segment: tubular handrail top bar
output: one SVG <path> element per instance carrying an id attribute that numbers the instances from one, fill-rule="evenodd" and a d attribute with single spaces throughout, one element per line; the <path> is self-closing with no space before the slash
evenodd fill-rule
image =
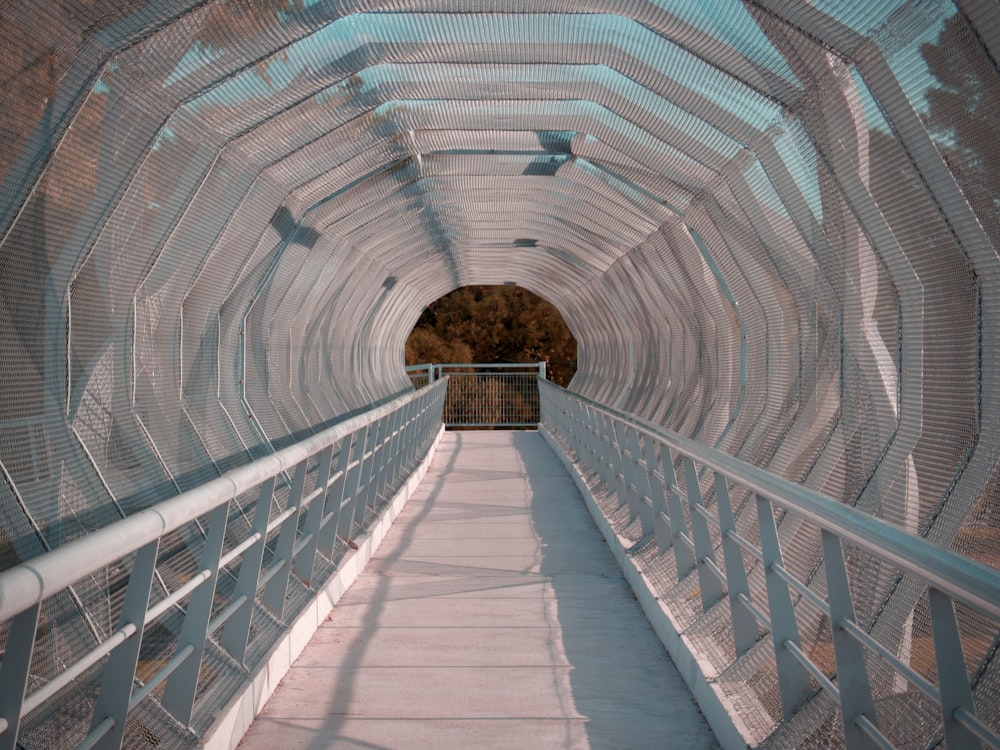
<path id="1" fill-rule="evenodd" d="M 539 362 L 519 363 L 474 363 L 435 363 L 433 366 L 440 369 L 449 368 L 485 368 L 508 369 L 517 368 L 533 370 L 538 370 Z"/>
<path id="2" fill-rule="evenodd" d="M 77 581 L 191 521 L 285 471 L 364 426 L 425 395 L 427 391 L 414 391 L 245 465 L 239 466 L 200 486 L 157 504 L 0 573 L 0 622 L 6 621 Z M 443 379 L 430 388 L 445 387 Z"/>
<path id="3" fill-rule="evenodd" d="M 445 370 L 478 368 L 479 369 L 519 369 L 529 371 L 537 371 L 541 369 L 542 362 L 512 363 L 507 362 L 499 363 L 482 363 L 472 362 L 470 363 L 423 363 L 405 366 L 404 370 L 408 375 L 419 374 L 427 372 L 429 368 L 441 372 Z"/>
<path id="4" fill-rule="evenodd" d="M 641 432 L 694 459 L 703 465 L 725 476 L 735 483 L 771 500 L 784 508 L 793 510 L 811 523 L 886 561 L 917 576 L 933 587 L 976 608 L 996 620 L 1000 620 L 1000 571 L 944 548 L 806 487 L 795 483 L 629 413 L 620 411 L 546 381 L 545 385 L 610 416 L 628 422 Z"/>

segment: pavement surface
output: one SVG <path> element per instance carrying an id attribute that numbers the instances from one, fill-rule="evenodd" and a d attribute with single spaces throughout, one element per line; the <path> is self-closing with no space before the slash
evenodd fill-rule
<path id="1" fill-rule="evenodd" d="M 537 432 L 447 432 L 426 477 L 397 520 L 364 573 L 340 601 L 276 691 L 239 746 L 244 750 L 267 750 L 508 748 L 699 749 L 718 747 L 682 679 L 645 618 L 565 469 Z"/>

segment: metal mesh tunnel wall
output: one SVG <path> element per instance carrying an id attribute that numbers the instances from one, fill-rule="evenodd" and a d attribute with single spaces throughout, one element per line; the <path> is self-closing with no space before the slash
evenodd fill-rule
<path id="1" fill-rule="evenodd" d="M 1000 561 L 998 336 L 1000 332 L 1000 129 L 1000 11 L 994 1 L 930 0 L 779 2 L 775 0 L 522 0 L 135 2 L 52 0 L 2 5 L 0 31 L 4 99 L 0 130 L 0 566 L 6 568 L 199 484 L 410 389 L 403 365 L 404 341 L 424 306 L 458 286 L 514 282 L 556 304 L 579 343 L 579 367 L 571 390 L 686 435 L 992 565 Z M 865 569 L 862 620 L 889 642 L 911 626 L 919 590 L 890 569 Z M 817 548 L 791 543 L 786 563 L 801 571 L 822 564 Z M 64 648 L 106 626 L 108 612 L 76 613 L 78 631 Z M 987 642 L 981 652 L 984 689 L 1000 691 Z"/>

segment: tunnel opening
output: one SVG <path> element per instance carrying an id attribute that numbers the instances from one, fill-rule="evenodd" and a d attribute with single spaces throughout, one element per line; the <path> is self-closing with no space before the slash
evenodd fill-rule
<path id="1" fill-rule="evenodd" d="M 575 338 L 557 308 L 549 302 L 523 287 L 512 285 L 476 285 L 458 288 L 428 305 L 419 318 L 406 341 L 405 356 L 407 366 L 425 363 L 545 363 L 548 380 L 567 388 L 575 373 L 577 366 L 577 347 Z"/>

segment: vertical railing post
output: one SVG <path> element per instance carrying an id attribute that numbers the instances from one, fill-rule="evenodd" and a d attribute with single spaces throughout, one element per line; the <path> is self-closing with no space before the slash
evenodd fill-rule
<path id="1" fill-rule="evenodd" d="M 136 551 L 117 628 L 131 630 L 127 638 L 111 652 L 109 659 L 105 666 L 89 732 L 94 738 L 90 746 L 99 750 L 119 750 L 124 736 L 125 723 L 133 688 L 154 574 L 159 543 L 158 539 L 143 546 Z"/>
<path id="2" fill-rule="evenodd" d="M 351 493 L 350 532 L 345 538 L 352 538 L 354 529 L 363 528 L 367 506 L 367 486 L 365 479 L 371 458 L 370 448 L 378 428 L 377 424 L 373 422 L 368 424 L 363 431 L 364 435 L 360 437 L 357 447 L 358 451 L 356 455 L 357 462 L 353 470 L 353 475 L 348 481 L 348 489 L 353 488 Z"/>
<path id="3" fill-rule="evenodd" d="M 636 479 L 636 468 L 631 451 L 632 436 L 635 430 L 623 422 L 616 424 L 618 448 L 618 454 L 620 458 L 619 473 L 620 502 L 628 505 L 630 523 L 640 516 L 637 484 Z"/>
<path id="4" fill-rule="evenodd" d="M 405 476 L 409 466 L 416 464 L 410 464 L 410 456 L 416 457 L 423 447 L 424 434 L 423 427 L 430 411 L 432 400 L 425 398 L 409 403 L 405 409 L 400 429 L 399 441 L 393 468 L 394 475 L 398 478 Z"/>
<path id="5" fill-rule="evenodd" d="M 396 411 L 392 416 L 389 436 L 383 447 L 384 455 L 379 475 L 379 485 L 378 492 L 383 498 L 388 498 L 394 489 L 397 476 L 398 457 L 402 454 L 409 411 L 411 404 Z"/>
<path id="6" fill-rule="evenodd" d="M 358 497 L 354 507 L 356 526 L 363 527 L 369 508 L 375 503 L 372 480 L 377 452 L 377 447 L 381 435 L 384 430 L 384 417 L 370 424 L 367 433 L 367 437 L 361 458 L 362 463 L 360 468 L 357 493 Z"/>
<path id="7" fill-rule="evenodd" d="M 571 456 L 580 457 L 583 444 L 581 438 L 580 424 L 576 416 L 576 411 L 571 409 L 569 404 L 561 404 L 556 402 L 550 389 L 540 387 L 540 399 L 544 393 L 544 413 L 545 417 L 551 425 L 554 432 L 566 441 Z"/>
<path id="8" fill-rule="evenodd" d="M 613 440 L 610 455 L 612 462 L 614 478 L 614 486 L 618 501 L 618 508 L 628 505 L 630 521 L 635 518 L 635 510 L 632 499 L 630 476 L 631 472 L 626 455 L 626 442 L 628 429 L 625 424 L 615 419 L 610 419 L 609 437 Z"/>
<path id="9" fill-rule="evenodd" d="M 303 530 L 303 537 L 307 540 L 299 552 L 294 556 L 293 573 L 308 586 L 312 587 L 312 578 L 326 504 L 334 446 L 331 444 L 322 450 L 319 455 L 313 492 L 314 496 L 306 511 L 306 518 Z"/>
<path id="10" fill-rule="evenodd" d="M 436 433 L 442 423 L 440 419 L 432 420 L 436 413 L 434 406 L 434 400 L 441 397 L 435 396 L 434 398 L 426 397 L 409 405 L 407 415 L 404 420 L 401 447 L 397 461 L 396 473 L 401 476 L 407 474 L 410 467 L 415 466 L 419 458 L 422 458 L 425 440 L 429 440 L 431 429 Z M 433 428 L 427 427 L 434 420 Z"/>
<path id="11" fill-rule="evenodd" d="M 774 568 L 782 566 L 782 557 L 776 525 L 770 501 L 758 494 L 756 498 L 762 555 L 772 634 L 783 714 L 784 719 L 789 719 L 807 698 L 810 690 L 808 674 L 785 644 L 790 643 L 800 647 L 798 630 L 788 585 L 781 578 Z"/>
<path id="12" fill-rule="evenodd" d="M 684 457 L 683 461 L 693 543 L 703 611 L 706 612 L 725 596 L 722 583 L 709 566 L 708 562 L 715 563 L 713 547 L 706 519 L 698 510 L 704 505 L 697 472 L 693 459 Z"/>
<path id="13" fill-rule="evenodd" d="M 671 452 L 668 446 L 664 444 L 661 449 L 661 467 L 667 491 L 667 509 L 671 533 L 671 542 L 674 552 L 678 581 L 695 568 L 695 560 L 694 551 L 685 542 L 682 536 L 686 529 L 686 524 L 677 483 Z"/>
<path id="14" fill-rule="evenodd" d="M 399 475 L 416 465 L 418 458 L 418 452 L 423 448 L 424 434 L 424 429 L 431 416 L 431 402 L 425 398 L 408 405 L 402 428 L 401 441 L 401 448 L 398 453 L 394 472 Z"/>
<path id="15" fill-rule="evenodd" d="M 291 566 L 298 527 L 298 520 L 304 489 L 308 459 L 304 459 L 296 466 L 286 508 L 295 511 L 282 521 L 274 552 L 274 564 L 280 564 L 281 568 L 266 584 L 262 597 L 262 601 L 278 620 L 282 619 L 291 571 Z"/>
<path id="16" fill-rule="evenodd" d="M 350 456 L 345 470 L 343 492 L 337 524 L 337 535 L 346 541 L 353 537 L 355 519 L 357 512 L 360 473 L 363 462 L 369 427 L 367 423 L 354 433 L 353 439 L 350 443 Z"/>
<path id="17" fill-rule="evenodd" d="M 588 441 L 590 454 L 592 458 L 591 465 L 595 470 L 601 482 L 611 490 L 609 474 L 609 461 L 606 446 L 609 444 L 603 432 L 603 424 L 604 416 L 585 404 L 582 409 L 585 416 L 589 437 Z"/>
<path id="18" fill-rule="evenodd" d="M 715 477 L 716 504 L 719 518 L 726 578 L 733 631 L 735 651 L 737 657 L 744 655 L 755 644 L 757 636 L 757 624 L 753 614 L 740 598 L 743 597 L 749 602 L 750 594 L 748 581 L 740 547 L 731 536 L 736 533 L 735 520 L 727 480 L 723 474 L 716 472 Z"/>
<path id="19" fill-rule="evenodd" d="M 233 594 L 233 601 L 237 607 L 224 626 L 220 640 L 225 649 L 238 663 L 243 663 L 246 655 L 256 594 L 259 584 L 261 569 L 267 538 L 267 531 L 275 481 L 273 475 L 263 482 L 260 488 L 250 532 L 257 539 L 244 554 Z"/>
<path id="20" fill-rule="evenodd" d="M 599 463 L 594 444 L 594 424 L 589 410 L 585 404 L 577 402 L 569 405 L 569 412 L 578 432 L 577 443 L 579 445 L 577 459 L 585 461 L 590 470 L 595 470 Z"/>
<path id="21" fill-rule="evenodd" d="M 831 629 L 840 695 L 842 717 L 846 746 L 852 748 L 875 749 L 876 745 L 860 727 L 857 722 L 861 716 L 865 716 L 877 727 L 876 714 L 865 663 L 865 653 L 862 645 L 846 631 L 842 624 L 845 620 L 855 622 L 855 613 L 841 540 L 835 535 L 823 529 L 821 533 L 826 574 Z"/>
<path id="22" fill-rule="evenodd" d="M 622 448 L 617 421 L 609 417 L 605 421 L 608 446 L 607 451 L 607 456 L 609 464 L 609 477 L 608 490 L 615 492 L 618 509 L 627 504 L 627 498 L 625 491 L 625 481 L 623 473 L 623 465 Z"/>
<path id="23" fill-rule="evenodd" d="M 389 500 L 390 475 L 396 444 L 401 428 L 401 419 L 402 415 L 399 410 L 387 416 L 387 429 L 380 448 L 379 462 L 376 473 L 376 496 L 380 498 L 383 503 Z"/>
<path id="24" fill-rule="evenodd" d="M 581 427 L 581 440 L 586 456 L 586 463 L 603 481 L 604 475 L 604 459 L 601 449 L 602 443 L 597 426 L 597 417 L 587 405 L 581 403 L 576 406 L 577 420 Z"/>
<path id="25" fill-rule="evenodd" d="M 370 433 L 371 439 L 362 476 L 362 485 L 364 489 L 364 496 L 365 514 L 378 505 L 378 475 L 382 450 L 389 423 L 388 417 L 382 417 L 374 423 L 375 431 Z M 359 520 L 363 521 L 364 516 Z"/>
<path id="26" fill-rule="evenodd" d="M 642 539 L 644 542 L 654 534 L 653 515 L 651 504 L 650 475 L 652 470 L 645 462 L 641 442 L 646 442 L 640 436 L 637 430 L 630 431 L 629 450 L 630 458 L 634 471 L 632 480 L 635 486 L 637 510 L 640 519 Z"/>
<path id="27" fill-rule="evenodd" d="M 657 460 L 656 453 L 656 441 L 648 438 L 645 442 L 645 458 L 649 477 L 650 495 L 652 503 L 653 519 L 653 525 L 657 540 L 658 554 L 662 555 L 669 548 L 672 543 L 670 524 L 667 513 L 665 485 L 661 478 L 656 475 Z"/>
<path id="28" fill-rule="evenodd" d="M 186 726 L 190 724 L 197 688 L 198 679 L 208 633 L 224 541 L 230 502 L 224 502 L 212 511 L 200 563 L 200 570 L 208 572 L 208 578 L 191 594 L 177 643 L 177 654 L 190 647 L 191 652 L 170 676 L 167 681 L 161 701 L 162 705 L 177 721 Z"/>
<path id="29" fill-rule="evenodd" d="M 400 409 L 386 417 L 386 429 L 378 449 L 378 459 L 374 477 L 374 488 L 373 493 L 377 499 L 376 502 L 384 502 L 388 500 L 387 490 L 394 446 L 400 427 Z"/>
<path id="30" fill-rule="evenodd" d="M 397 487 L 398 475 L 398 458 L 404 451 L 407 428 L 410 418 L 410 413 L 413 407 L 413 402 L 398 411 L 393 415 L 393 424 L 391 436 L 386 446 L 387 456 L 381 480 L 381 491 L 384 496 L 390 496 Z"/>
<path id="31" fill-rule="evenodd" d="M 329 559 L 333 558 L 341 520 L 344 514 L 343 509 L 348 470 L 352 452 L 353 434 L 348 434 L 341 438 L 337 452 L 336 467 L 332 474 L 333 480 L 327 494 L 324 509 L 324 523 L 319 542 L 319 552 Z"/>
<path id="32" fill-rule="evenodd" d="M 961 643 L 961 638 L 951 597 L 931 586 L 928 590 L 939 690 L 945 740 L 949 748 L 977 748 L 981 746 L 979 740 L 972 732 L 957 721 L 954 714 L 961 709 L 973 714 L 973 699 Z"/>
<path id="33" fill-rule="evenodd" d="M 6 722 L 6 727 L 0 735 L 0 750 L 15 750 L 36 636 L 38 628 L 41 604 L 36 604 L 12 618 L 0 671 L 0 718 Z"/>
<path id="34" fill-rule="evenodd" d="M 563 420 L 563 425 L 568 432 L 567 437 L 572 443 L 576 460 L 582 460 L 586 456 L 589 465 L 593 465 L 589 453 L 590 430 L 583 407 L 578 403 L 569 403 L 560 411 L 558 406 L 550 404 L 550 409 L 559 413 Z"/>

